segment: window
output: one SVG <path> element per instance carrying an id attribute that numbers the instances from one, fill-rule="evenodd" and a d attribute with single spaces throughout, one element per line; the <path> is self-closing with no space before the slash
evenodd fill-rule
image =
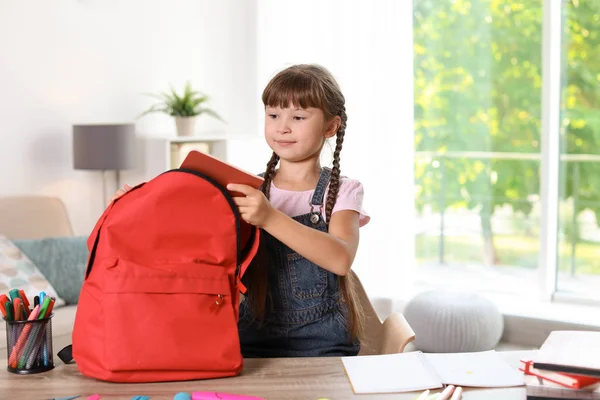
<path id="1" fill-rule="evenodd" d="M 563 58 L 561 84 L 560 169 L 560 181 L 559 210 L 557 291 L 559 295 L 599 299 L 600 275 L 600 230 L 598 226 L 600 211 L 600 100 L 600 55 L 597 50 L 600 46 L 600 2 L 593 0 L 568 0 L 563 3 Z"/>
<path id="2" fill-rule="evenodd" d="M 517 1 L 422 1 L 414 1 L 415 87 L 416 204 L 420 221 L 416 240 L 419 276 L 428 281 L 435 279 L 494 289 L 518 290 L 535 283 L 539 247 L 539 175 L 540 165 L 542 5 L 540 1 L 521 2 Z"/>
<path id="3" fill-rule="evenodd" d="M 593 50 L 600 42 L 600 3 L 593 0 L 569 0 L 562 3 L 547 0 L 414 0 L 415 160 L 416 207 L 418 219 L 416 237 L 417 281 L 438 285 L 450 283 L 488 291 L 540 295 L 540 288 L 554 294 L 562 291 L 589 298 L 600 283 L 600 236 L 596 216 L 600 211 L 600 186 L 594 182 L 600 174 L 600 54 Z M 561 103 L 542 98 L 553 88 L 561 89 Z M 559 144 L 558 131 L 560 135 L 560 157 L 552 158 L 552 144 Z M 543 71 L 551 63 L 553 70 Z M 548 197 L 556 187 L 556 196 Z M 556 225 L 547 223 L 555 217 Z"/>

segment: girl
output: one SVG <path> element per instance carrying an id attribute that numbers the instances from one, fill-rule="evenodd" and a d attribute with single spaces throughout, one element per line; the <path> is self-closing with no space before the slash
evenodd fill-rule
<path id="1" fill-rule="evenodd" d="M 333 77 L 322 67 L 315 65 L 296 65 L 279 72 L 266 86 L 262 98 L 265 108 L 265 138 L 273 153 L 264 173 L 264 183 L 260 191 L 246 185 L 232 184 L 227 188 L 243 193 L 246 197 L 236 197 L 235 202 L 244 221 L 261 228 L 261 252 L 246 272 L 244 282 L 248 289 L 247 296 L 240 305 L 239 333 L 243 357 L 345 356 L 357 354 L 360 348 L 361 316 L 354 294 L 350 270 L 359 244 L 359 227 L 367 223 L 369 218 L 362 208 L 363 189 L 360 182 L 340 176 L 340 156 L 346 125 L 345 99 Z M 320 154 L 326 140 L 335 136 L 336 142 L 332 169 L 320 167 Z"/>

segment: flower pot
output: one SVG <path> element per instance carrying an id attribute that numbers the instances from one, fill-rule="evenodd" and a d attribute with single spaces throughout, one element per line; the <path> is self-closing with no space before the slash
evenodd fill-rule
<path id="1" fill-rule="evenodd" d="M 186 117 L 176 116 L 175 120 L 177 131 L 177 136 L 193 136 L 195 131 L 195 127 L 197 116 Z"/>

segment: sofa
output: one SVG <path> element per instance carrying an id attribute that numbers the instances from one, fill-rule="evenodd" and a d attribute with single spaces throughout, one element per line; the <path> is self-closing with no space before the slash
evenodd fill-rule
<path id="1" fill-rule="evenodd" d="M 60 347 L 70 343 L 77 303 L 87 259 L 86 237 L 74 235 L 71 223 L 63 202 L 58 198 L 46 196 L 13 196 L 0 198 L 0 234 L 9 239 L 36 265 L 41 273 L 54 287 L 58 295 L 65 300 L 66 304 L 53 310 L 52 326 L 54 341 L 54 353 L 60 350 Z M 0 325 L 0 351 L 6 350 L 6 327 L 4 323 Z"/>

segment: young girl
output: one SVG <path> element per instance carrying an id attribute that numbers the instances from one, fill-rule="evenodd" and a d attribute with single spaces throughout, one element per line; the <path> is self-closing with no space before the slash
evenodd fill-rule
<path id="1" fill-rule="evenodd" d="M 243 357 L 345 356 L 357 354 L 360 348 L 361 318 L 354 292 L 350 270 L 359 244 L 359 228 L 370 220 L 362 208 L 363 188 L 360 182 L 340 176 L 340 158 L 347 120 L 344 97 L 334 78 L 324 68 L 314 65 L 296 65 L 279 72 L 267 85 L 262 96 L 265 109 L 265 138 L 273 153 L 264 174 L 265 181 L 260 191 L 246 185 L 232 184 L 227 188 L 243 193 L 246 197 L 236 197 L 235 202 L 244 221 L 261 228 L 261 252 L 247 271 L 244 281 L 249 291 L 240 306 L 239 333 Z M 320 167 L 320 153 L 327 139 L 336 136 L 333 169 Z"/>
<path id="2" fill-rule="evenodd" d="M 272 79 L 264 90 L 262 98 L 265 108 L 265 137 L 273 152 L 264 174 L 265 181 L 260 191 L 249 186 L 232 184 L 228 188 L 246 195 L 234 198 L 243 220 L 261 228 L 261 250 L 244 276 L 248 296 L 240 303 L 239 335 L 244 357 L 345 356 L 358 354 L 362 327 L 361 313 L 355 295 L 350 270 L 359 244 L 359 228 L 370 221 L 362 207 L 363 188 L 360 182 L 340 176 L 340 156 L 346 125 L 345 99 L 336 81 L 324 68 L 314 65 L 296 65 L 283 70 Z M 327 139 L 336 136 L 332 169 L 320 167 L 320 153 Z M 130 189 L 127 185 L 117 196 Z"/>

